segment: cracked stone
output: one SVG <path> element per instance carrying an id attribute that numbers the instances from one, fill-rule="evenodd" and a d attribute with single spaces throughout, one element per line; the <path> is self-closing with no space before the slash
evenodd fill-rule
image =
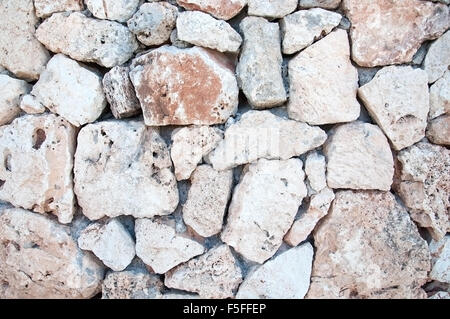
<path id="1" fill-rule="evenodd" d="M 202 11 L 208 13 L 217 18 L 224 20 L 228 20 L 232 18 L 238 14 L 244 7 L 247 3 L 247 0 L 177 0 L 178 4 L 183 7 L 187 10 L 197 10 Z"/>
<path id="2" fill-rule="evenodd" d="M 433 119 L 443 114 L 450 114 L 450 71 L 446 71 L 443 77 L 434 83 L 430 88 L 430 109 L 428 117 L 429 120 Z"/>
<path id="3" fill-rule="evenodd" d="M 305 172 L 307 176 L 309 183 L 311 187 L 315 192 L 319 192 L 327 186 L 326 181 L 326 160 L 324 156 L 319 154 L 316 152 L 312 152 L 307 155 L 305 163 Z"/>
<path id="4" fill-rule="evenodd" d="M 27 95 L 23 95 L 19 105 L 20 109 L 25 112 L 29 114 L 40 114 L 45 112 L 46 110 L 45 106 L 37 100 L 34 96 L 30 94 L 25 94 Z"/>
<path id="5" fill-rule="evenodd" d="M 430 274 L 430 279 L 438 281 L 444 283 L 450 283 L 450 235 L 446 235 L 444 238 L 439 241 L 432 240 L 429 247 L 432 259 L 431 260 L 432 268 Z"/>
<path id="6" fill-rule="evenodd" d="M 5 74 L 0 74 L 0 126 L 8 124 L 20 114 L 20 101 L 22 96 L 29 92 L 31 86 L 25 81 L 13 78 Z"/>
<path id="7" fill-rule="evenodd" d="M 119 22 L 125 22 L 132 17 L 132 16 L 136 11 L 139 5 L 140 0 L 86 0 L 86 5 L 90 12 L 97 18 L 102 19 L 115 20 Z"/>
<path id="8" fill-rule="evenodd" d="M 85 8 L 82 0 L 34 0 L 34 5 L 36 12 L 37 17 L 46 18 L 57 12 L 70 11 L 81 11 Z"/>
<path id="9" fill-rule="evenodd" d="M 428 82 L 432 83 L 441 78 L 444 74 L 450 67 L 450 32 L 448 31 L 439 38 L 431 44 L 429 48 L 423 64 L 424 68 L 428 75 Z M 448 81 L 447 84 L 448 87 Z"/>

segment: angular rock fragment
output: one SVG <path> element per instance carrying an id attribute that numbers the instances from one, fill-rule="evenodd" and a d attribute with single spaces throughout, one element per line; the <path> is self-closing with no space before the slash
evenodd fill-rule
<path id="1" fill-rule="evenodd" d="M 357 119 L 360 113 L 360 106 L 356 98 L 358 86 L 358 74 L 356 68 L 351 64 L 347 34 L 344 30 L 338 29 L 302 51 L 289 62 L 290 98 L 288 104 L 288 113 L 290 118 L 315 125 L 353 121 Z"/>
<path id="2" fill-rule="evenodd" d="M 163 288 L 163 284 L 158 276 L 150 274 L 144 269 L 132 269 L 119 272 L 108 272 L 102 285 L 102 299 L 154 299 L 159 297 L 162 295 L 161 291 Z"/>
<path id="3" fill-rule="evenodd" d="M 40 114 L 45 112 L 46 110 L 45 106 L 40 102 L 34 96 L 30 94 L 25 94 L 22 98 L 19 105 L 20 109 L 29 114 Z"/>
<path id="4" fill-rule="evenodd" d="M 244 37 L 244 42 L 241 51 L 239 62 L 236 69 L 236 72 L 239 84 L 252 107 L 258 109 L 268 108 L 283 104 L 287 98 L 284 86 L 281 72 L 282 58 L 280 44 L 280 35 L 278 23 L 270 23 L 263 18 L 255 17 L 245 17 L 240 24 L 240 29 Z"/>
<path id="5" fill-rule="evenodd" d="M 429 123 L 427 128 L 426 135 L 427 137 L 432 143 L 437 144 L 449 146 L 450 144 L 450 115 L 444 115 L 433 120 Z"/>
<path id="6" fill-rule="evenodd" d="M 339 5 L 341 2 L 341 0 L 300 0 L 299 5 L 302 8 L 309 8 L 318 7 L 326 9 L 336 9 Z"/>
<path id="7" fill-rule="evenodd" d="M 312 281 L 307 298 L 424 298 L 427 294 L 420 288 L 427 282 L 427 273 L 430 268 L 430 257 L 426 241 L 421 238 L 415 224 L 411 221 L 405 208 L 398 203 L 390 192 L 368 191 L 338 191 L 329 213 L 314 232 L 314 241 L 316 249 L 311 277 Z"/>
<path id="8" fill-rule="evenodd" d="M 368 189 L 390 190 L 393 179 L 394 169 L 392 153 L 388 141 L 380 129 L 375 125 L 370 124 L 357 121 L 352 123 L 342 125 L 337 127 L 325 145 L 323 151 L 327 159 L 327 181 L 328 187 L 333 188 Z"/>
<path id="9" fill-rule="evenodd" d="M 429 119 L 433 119 L 443 114 L 450 114 L 450 71 L 446 71 L 443 77 L 435 82 L 430 88 L 430 109 L 428 117 Z"/>
<path id="10" fill-rule="evenodd" d="M 446 235 L 444 238 L 439 241 L 432 240 L 429 247 L 432 259 L 431 260 L 432 268 L 430 274 L 430 279 L 438 281 L 444 283 L 450 283 L 450 235 Z"/>
<path id="11" fill-rule="evenodd" d="M 166 273 L 164 282 L 167 287 L 198 293 L 201 298 L 212 298 L 221 299 L 233 297 L 239 285 L 242 281 L 242 274 L 240 268 L 236 265 L 236 261 L 229 247 L 223 244 L 210 250 L 206 253 L 185 263 Z"/>
<path id="12" fill-rule="evenodd" d="M 142 122 L 110 120 L 84 126 L 78 134 L 78 145 L 75 157 L 74 173 L 75 187 L 78 203 L 82 208 L 85 215 L 92 220 L 96 220 L 105 216 L 114 217 L 121 215 L 131 215 L 138 218 L 169 214 L 174 211 L 178 203 L 178 191 L 175 178 L 171 170 L 171 163 L 167 146 L 160 136 L 155 128 L 148 128 Z"/>
<path id="13" fill-rule="evenodd" d="M 0 126 L 10 123 L 11 121 L 19 115 L 20 111 L 20 107 L 19 107 L 21 96 L 29 92 L 30 86 L 25 81 L 16 79 L 9 76 L 5 74 L 0 74 Z"/>
<path id="14" fill-rule="evenodd" d="M 248 15 L 254 16 L 258 16 L 270 18 L 281 18 L 291 13 L 296 9 L 298 4 L 298 0 L 248 0 Z"/>
<path id="15" fill-rule="evenodd" d="M 442 291 L 440 291 L 436 293 L 427 299 L 450 299 L 450 293 Z"/>
<path id="16" fill-rule="evenodd" d="M 181 40 L 178 37 L 178 33 L 176 28 L 172 30 L 170 37 L 170 41 L 172 45 L 176 47 L 181 49 L 188 48 L 193 46 L 192 44 Z"/>
<path id="17" fill-rule="evenodd" d="M 309 183 L 311 187 L 315 192 L 319 192 L 327 186 L 326 181 L 326 160 L 324 156 L 319 154 L 316 152 L 311 152 L 307 157 L 305 163 L 305 172 L 307 176 Z"/>
<path id="18" fill-rule="evenodd" d="M 424 62 L 424 69 L 428 75 L 428 82 L 432 83 L 441 78 L 444 74 L 449 69 L 450 65 L 450 32 L 448 31 L 430 45 L 426 56 Z M 446 86 L 449 86 L 448 81 Z"/>
<path id="19" fill-rule="evenodd" d="M 177 3 L 183 7 L 187 10 L 197 10 L 205 12 L 210 14 L 218 19 L 227 20 L 231 19 L 239 13 L 247 3 L 247 0 L 177 0 Z"/>
<path id="20" fill-rule="evenodd" d="M 130 73 L 130 77 L 135 89 L 143 111 L 145 124 L 150 126 L 195 124 L 200 125 L 209 125 L 223 123 L 237 111 L 238 101 L 238 89 L 233 67 L 229 63 L 228 59 L 223 54 L 198 47 L 186 49 L 181 49 L 171 46 L 163 46 L 135 59 Z"/>
<path id="21" fill-rule="evenodd" d="M 119 22 L 126 22 L 136 11 L 139 5 L 140 0 L 85 0 L 87 7 L 92 14 L 97 18 L 102 19 L 115 20 Z"/>
<path id="22" fill-rule="evenodd" d="M 34 0 L 34 6 L 36 11 L 36 15 L 39 17 L 44 18 L 48 17 L 54 13 L 58 12 L 69 11 L 81 11 L 85 8 L 82 0 Z M 89 0 L 85 1 L 88 2 Z"/>

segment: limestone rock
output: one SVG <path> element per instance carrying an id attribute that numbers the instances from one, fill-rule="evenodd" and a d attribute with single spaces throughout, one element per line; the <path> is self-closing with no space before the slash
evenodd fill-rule
<path id="1" fill-rule="evenodd" d="M 133 116 L 137 114 L 141 111 L 140 105 L 135 93 L 134 88 L 128 75 L 129 73 L 129 67 L 121 66 L 116 66 L 104 75 L 102 83 L 103 83 L 103 88 L 106 98 L 110 105 L 110 108 L 114 117 L 118 119 Z"/>
<path id="2" fill-rule="evenodd" d="M 343 0 L 343 7 L 345 15 L 350 19 L 352 25 L 350 31 L 352 42 L 352 59 L 359 65 L 368 67 L 411 62 L 414 55 L 424 41 L 437 38 L 448 28 L 450 19 L 448 7 L 442 4 L 436 4 L 427 1 L 411 0 Z"/>
<path id="3" fill-rule="evenodd" d="M 77 62 L 61 54 L 57 54 L 49 61 L 45 70 L 41 75 L 40 79 L 34 86 L 30 94 L 35 97 L 37 103 L 41 103 L 51 111 L 58 114 L 77 127 L 95 121 L 101 114 L 106 105 L 106 100 L 104 95 L 100 76 Z"/>
<path id="4" fill-rule="evenodd" d="M 186 11 L 179 14 L 176 22 L 178 38 L 183 41 L 196 45 L 213 49 L 223 52 L 227 52 L 238 53 L 242 40 L 241 36 L 227 23 L 222 20 L 217 20 L 208 14 L 198 11 Z"/>
<path id="5" fill-rule="evenodd" d="M 177 3 L 183 7 L 187 10 L 197 10 L 202 11 L 208 13 L 217 18 L 224 20 L 228 20 L 232 18 L 238 14 L 244 7 L 247 3 L 247 0 L 177 0 Z"/>
<path id="6" fill-rule="evenodd" d="M 314 191 L 319 192 L 327 186 L 326 181 L 326 160 L 324 156 L 319 154 L 316 152 L 311 152 L 307 157 L 305 163 L 305 172 L 307 176 L 309 183 L 311 187 Z"/>
<path id="7" fill-rule="evenodd" d="M 328 187 L 333 188 L 367 189 L 390 190 L 393 179 L 394 170 L 392 153 L 386 138 L 380 129 L 375 125 L 370 124 L 357 121 L 339 126 L 334 131 L 324 147 L 324 153 L 327 158 L 327 181 Z"/>
<path id="8" fill-rule="evenodd" d="M 18 208 L 9 208 L 0 213 L 0 274 L 0 298 L 37 298 L 41 299 L 52 298 L 92 298 L 100 289 L 104 270 L 101 264 L 91 254 L 83 252 L 77 247 L 76 240 L 72 237 L 70 228 L 43 216 Z"/>
<path id="9" fill-rule="evenodd" d="M 86 62 L 94 62 L 102 66 L 109 68 L 122 64 L 131 58 L 134 52 L 138 48 L 138 44 L 132 33 L 124 26 L 119 23 L 111 21 L 89 18 L 78 12 L 71 13 L 56 13 L 42 23 L 36 31 L 36 35 L 37 39 L 53 52 L 65 54 L 76 60 Z"/>
<path id="10" fill-rule="evenodd" d="M 115 20 L 119 22 L 126 22 L 136 11 L 139 5 L 139 0 L 85 0 L 87 7 L 92 14 L 97 18 L 102 19 Z"/>
<path id="11" fill-rule="evenodd" d="M 175 27 L 178 11 L 176 7 L 166 2 L 158 2 L 154 3 L 144 3 L 127 23 L 129 30 L 135 34 L 140 42 L 147 46 L 160 45 L 168 40 L 172 31 Z"/>
<path id="12" fill-rule="evenodd" d="M 22 98 L 19 105 L 20 109 L 29 114 L 40 114 L 45 112 L 46 110 L 45 106 L 40 102 L 34 96 L 30 94 L 25 94 Z"/>
<path id="13" fill-rule="evenodd" d="M 75 157 L 74 173 L 75 187 L 78 203 L 83 208 L 83 212 L 90 220 L 96 220 L 105 216 L 114 217 L 121 215 L 131 215 L 138 218 L 169 214 L 174 211 L 178 203 L 178 191 L 176 181 L 171 169 L 171 163 L 167 146 L 160 136 L 155 128 L 146 127 L 142 122 L 110 120 L 84 126 L 78 134 L 78 145 Z"/>
<path id="14" fill-rule="evenodd" d="M 200 236 L 207 237 L 217 234 L 221 231 L 224 217 L 228 200 L 230 198 L 233 179 L 233 174 L 232 170 L 222 171 L 217 171 L 208 165 L 199 165 L 192 175 L 191 180 L 191 187 L 190 187 L 187 200 L 183 207 L 183 218 L 184 222 L 195 230 Z"/>
<path id="15" fill-rule="evenodd" d="M 450 283 L 450 235 L 446 235 L 444 238 L 437 242 L 437 241 L 432 240 L 429 247 L 432 259 L 431 261 L 432 267 L 430 274 L 430 279 L 438 281 L 444 283 Z"/>
<path id="16" fill-rule="evenodd" d="M 434 83 L 430 88 L 430 110 L 428 118 L 433 119 L 443 114 L 450 114 L 450 71 L 446 71 L 443 77 Z"/>
<path id="17" fill-rule="evenodd" d="M 407 206 L 412 218 L 422 227 L 428 228 L 433 238 L 436 240 L 442 239 L 446 232 L 450 232 L 450 200 L 448 195 L 450 191 L 450 150 L 443 147 L 425 142 L 419 142 L 399 152 L 398 157 L 399 164 L 396 168 L 396 179 L 393 186 L 396 192 Z"/>
<path id="18" fill-rule="evenodd" d="M 298 4 L 298 0 L 248 0 L 248 15 L 259 16 L 271 18 L 281 18 L 289 14 L 295 10 Z"/>
<path id="19" fill-rule="evenodd" d="M 180 49 L 170 46 L 163 46 L 135 59 L 135 64 L 130 73 L 131 80 L 136 90 L 137 96 L 140 101 L 143 112 L 145 124 L 150 126 L 171 125 L 185 125 L 189 124 L 208 125 L 223 123 L 237 111 L 239 93 L 233 67 L 229 63 L 227 57 L 220 53 L 197 47 L 186 49 Z"/>
<path id="20" fill-rule="evenodd" d="M 301 50 L 311 44 L 320 37 L 330 33 L 334 27 L 338 26 L 342 17 L 340 14 L 318 8 L 314 8 L 309 10 L 301 10 L 291 14 L 283 18 L 280 23 L 282 34 L 282 45 L 284 54 L 292 54 Z"/>
<path id="21" fill-rule="evenodd" d="M 449 146 L 450 144 L 450 114 L 445 115 L 435 119 L 430 122 L 427 128 L 426 135 L 427 137 L 432 143 L 437 144 Z"/>
<path id="22" fill-rule="evenodd" d="M 400 150 L 413 144 L 421 140 L 425 135 L 425 130 L 427 123 L 427 117 L 429 109 L 429 96 L 426 72 L 420 69 L 414 69 L 410 66 L 388 66 L 380 70 L 371 81 L 358 89 L 358 94 L 365 106 L 371 116 L 384 132 L 391 142 L 395 150 Z"/>
<path id="23" fill-rule="evenodd" d="M 160 297 L 163 284 L 159 278 L 155 275 L 150 274 L 146 271 L 141 269 L 134 269 L 118 272 L 108 272 L 102 285 L 102 299 L 152 299 Z"/>
<path id="24" fill-rule="evenodd" d="M 42 213 L 51 213 L 57 216 L 60 223 L 70 223 L 73 217 L 75 200 L 73 192 L 73 181 L 72 177 L 73 157 L 75 150 L 76 135 L 75 128 L 62 118 L 52 114 L 42 115 L 25 115 L 14 120 L 11 124 L 0 127 L 0 162 L 5 164 L 0 166 L 0 200 L 5 200 L 16 206 Z"/>
<path id="25" fill-rule="evenodd" d="M 356 68 L 351 64 L 347 34 L 344 30 L 338 29 L 302 51 L 289 62 L 290 98 L 288 104 L 289 117 L 300 121 L 315 125 L 353 121 L 357 119 L 360 113 L 360 106 L 356 98 L 358 86 L 358 74 Z"/>
<path id="26" fill-rule="evenodd" d="M 415 224 L 411 221 L 405 208 L 398 203 L 390 192 L 367 191 L 338 191 L 329 213 L 314 232 L 314 241 L 316 249 L 308 298 L 423 298 L 427 296 L 421 287 L 427 280 L 427 273 L 430 268 L 430 258 L 426 241 L 421 238 Z"/>
<path id="27" fill-rule="evenodd" d="M 261 159 L 255 163 L 249 164 L 240 182 L 235 188 L 228 212 L 227 224 L 221 235 L 221 239 L 246 258 L 257 263 L 262 263 L 274 255 L 282 243 L 283 237 L 292 225 L 298 209 L 307 193 L 306 187 L 304 183 L 304 173 L 302 169 L 302 163 L 299 159 L 279 160 L 271 160 Z"/>
<path id="28" fill-rule="evenodd" d="M 204 247 L 196 241 L 175 233 L 175 228 L 170 225 L 166 224 L 162 221 L 147 219 L 136 219 L 135 229 L 136 235 L 136 254 L 142 261 L 153 269 L 156 273 L 161 274 L 165 273 L 174 267 L 204 252 Z"/>
<path id="29" fill-rule="evenodd" d="M 45 18 L 57 12 L 70 11 L 80 11 L 84 9 L 84 5 L 82 0 L 34 0 L 34 5 L 37 17 Z"/>
<path id="30" fill-rule="evenodd" d="M 281 159 L 285 160 L 302 154 L 323 144 L 327 137 L 326 133 L 318 127 L 312 127 L 306 124 L 282 118 L 275 115 L 268 111 L 250 111 L 242 115 L 241 119 L 235 123 L 230 125 L 226 131 L 224 140 L 220 141 L 218 145 L 207 157 L 208 162 L 210 162 L 216 170 L 223 170 L 255 161 L 261 158 L 272 159 Z"/>
<path id="31" fill-rule="evenodd" d="M 214 298 L 221 299 L 233 297 L 235 292 L 242 281 L 242 274 L 240 268 L 236 265 L 236 261 L 229 247 L 223 244 L 210 250 L 206 253 L 185 263 L 166 273 L 165 278 L 165 285 L 170 288 L 174 288 L 198 293 L 201 298 Z"/>
<path id="32" fill-rule="evenodd" d="M 442 291 L 440 291 L 436 293 L 427 299 L 450 299 L 450 293 Z"/>
<path id="33" fill-rule="evenodd" d="M 11 121 L 19 115 L 20 111 L 20 107 L 19 107 L 21 96 L 29 92 L 30 87 L 25 81 L 16 79 L 4 74 L 0 74 L 0 126 L 10 123 Z"/>
<path id="34" fill-rule="evenodd" d="M 428 75 L 428 82 L 432 83 L 441 78 L 444 73 L 449 69 L 450 65 L 450 32 L 448 31 L 430 45 L 429 49 L 424 61 L 424 69 Z M 447 81 L 447 86 L 449 85 Z"/>
<path id="35" fill-rule="evenodd" d="M 35 12 L 32 0 L 24 0 L 20 1 L 14 0 L 4 0 L 0 2 L 0 65 L 12 72 L 17 77 L 31 80 L 35 80 L 39 78 L 39 74 L 44 70 L 46 64 L 50 57 L 48 52 L 45 48 L 35 37 L 35 27 L 38 22 Z"/>
<path id="36" fill-rule="evenodd" d="M 309 8 L 318 7 L 326 9 L 336 9 L 339 5 L 341 2 L 341 0 L 300 0 L 299 5 L 302 8 Z"/>
<path id="37" fill-rule="evenodd" d="M 125 269 L 131 262 L 135 255 L 135 243 L 131 236 L 123 225 L 116 219 L 111 219 L 106 223 L 92 223 L 82 231 L 80 236 L 78 239 L 78 244 L 81 249 L 91 251 L 108 267 L 115 271 L 120 271 Z"/>
<path id="38" fill-rule="evenodd" d="M 176 28 L 172 30 L 170 37 L 170 41 L 172 45 L 176 47 L 181 49 L 188 48 L 193 46 L 192 44 L 181 40 L 178 37 L 178 33 Z"/>
<path id="39" fill-rule="evenodd" d="M 306 294 L 309 287 L 313 256 L 313 248 L 310 243 L 306 243 L 300 246 L 290 249 L 270 260 L 258 268 L 247 275 L 244 281 L 240 286 L 236 298 L 241 299 L 302 299 Z"/>

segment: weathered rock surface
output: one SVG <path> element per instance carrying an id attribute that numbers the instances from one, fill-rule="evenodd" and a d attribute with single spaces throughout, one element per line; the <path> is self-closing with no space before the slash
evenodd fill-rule
<path id="1" fill-rule="evenodd" d="M 272 159 L 281 159 L 285 160 L 302 154 L 323 144 L 327 137 L 326 133 L 318 127 L 312 127 L 306 124 L 282 118 L 275 115 L 268 111 L 248 111 L 242 115 L 241 119 L 235 123 L 229 126 L 225 133 L 224 140 L 220 141 L 218 145 L 207 157 L 207 161 L 211 163 L 216 170 L 223 170 L 255 161 L 261 158 Z"/>
<path id="2" fill-rule="evenodd" d="M 279 160 L 270 160 L 263 159 L 249 165 L 240 182 L 235 188 L 228 212 L 227 223 L 221 235 L 221 239 L 246 258 L 257 263 L 262 263 L 273 256 L 282 243 L 283 237 L 292 225 L 298 209 L 307 193 L 306 187 L 304 183 L 304 173 L 302 169 L 302 163 L 299 159 Z"/>
<path id="3" fill-rule="evenodd" d="M 370 124 L 357 121 L 352 123 L 342 125 L 337 127 L 330 137 L 323 149 L 324 153 L 327 158 L 327 181 L 328 187 L 334 188 L 369 189 L 390 190 L 393 179 L 394 169 L 392 153 L 386 138 L 380 129 L 375 125 Z"/>
<path id="4" fill-rule="evenodd" d="M 5 164 L 0 165 L 0 200 L 5 200 L 16 206 L 42 213 L 51 213 L 57 216 L 60 223 L 70 223 L 74 213 L 74 201 L 72 172 L 76 138 L 75 128 L 62 118 L 52 114 L 37 115 L 25 115 L 14 120 L 11 124 L 0 127 L 0 162 Z"/>
<path id="5" fill-rule="evenodd" d="M 170 41 L 172 45 L 176 47 L 181 49 L 188 48 L 193 46 L 192 44 L 181 40 L 178 37 L 178 33 L 176 28 L 172 30 L 170 37 Z"/>
<path id="6" fill-rule="evenodd" d="M 84 66 L 62 54 L 57 54 L 49 61 L 45 70 L 41 75 L 40 79 L 32 88 L 31 95 L 35 97 L 36 101 L 46 107 L 51 111 L 58 114 L 77 127 L 95 121 L 101 114 L 106 105 L 106 101 L 102 86 L 101 76 L 88 69 Z"/>
<path id="7" fill-rule="evenodd" d="M 78 240 L 78 244 L 81 249 L 91 251 L 108 267 L 115 271 L 120 271 L 125 269 L 132 261 L 135 255 L 135 244 L 133 239 L 124 226 L 116 219 L 111 219 L 104 224 L 102 223 L 92 223 L 82 231 Z"/>
<path id="8" fill-rule="evenodd" d="M 214 298 L 221 299 L 233 297 L 239 285 L 242 281 L 242 274 L 240 268 L 236 265 L 236 261 L 229 247 L 223 244 L 210 250 L 206 253 L 185 263 L 166 273 L 165 278 L 165 285 L 170 288 L 174 288 L 188 291 L 198 293 L 201 298 Z"/>
<path id="9" fill-rule="evenodd" d="M 179 14 L 176 23 L 178 38 L 183 41 L 196 45 L 213 49 L 223 52 L 227 52 L 238 53 L 242 40 L 241 36 L 227 23 L 222 20 L 218 20 L 205 13 L 198 11 L 186 11 Z"/>
<path id="10" fill-rule="evenodd" d="M 163 284 L 159 278 L 155 275 L 149 274 L 145 269 L 134 269 L 118 272 L 109 272 L 104 279 L 102 286 L 102 299 L 152 299 L 160 297 Z"/>
<path id="11" fill-rule="evenodd" d="M 190 187 L 187 200 L 183 207 L 183 218 L 184 222 L 195 230 L 200 236 L 207 237 L 217 234 L 221 231 L 225 212 L 228 200 L 230 198 L 233 179 L 233 174 L 232 170 L 221 171 L 217 171 L 208 165 L 199 165 L 193 173 L 191 179 L 191 187 Z"/>
<path id="12" fill-rule="evenodd" d="M 46 64 L 50 57 L 48 52 L 40 42 L 35 37 L 35 27 L 38 22 L 35 12 L 32 0 L 25 0 L 21 1 L 13 0 L 5 0 L 0 2 L 0 65 L 12 72 L 16 77 L 32 80 L 38 79 L 40 74 L 44 69 Z"/>
<path id="13" fill-rule="evenodd" d="M 119 22 L 126 22 L 136 11 L 139 5 L 140 0 L 85 0 L 87 7 L 92 14 L 97 18 L 102 19 L 115 20 Z"/>
<path id="14" fill-rule="evenodd" d="M 22 98 L 19 105 L 20 109 L 29 114 L 40 114 L 45 112 L 46 110 L 45 106 L 40 102 L 34 96 L 30 94 L 25 94 L 27 95 L 22 96 Z"/>
<path id="15" fill-rule="evenodd" d="M 9 76 L 4 74 L 0 74 L 0 126 L 9 123 L 20 114 L 20 104 L 21 96 L 29 92 L 30 86 L 25 81 L 13 78 Z"/>
<path id="16" fill-rule="evenodd" d="M 425 135 L 425 129 L 427 125 L 427 119 L 429 108 L 429 97 L 427 75 L 422 69 L 414 69 L 410 66 L 389 66 L 380 70 L 370 82 L 358 89 L 358 94 L 365 106 L 371 116 L 384 132 L 391 142 L 395 150 L 400 150 L 413 144 L 421 140 Z"/>
<path id="17" fill-rule="evenodd" d="M 217 18 L 224 20 L 228 20 L 232 18 L 238 14 L 244 7 L 247 3 L 247 0 L 177 0 L 177 3 L 183 7 L 187 10 L 197 10 L 202 11 L 208 13 Z"/>
<path id="18" fill-rule="evenodd" d="M 258 268 L 249 273 L 239 288 L 236 298 L 247 299 L 302 299 L 307 293 L 310 283 L 310 279 L 313 257 L 313 248 L 310 243 L 306 243 L 300 246 L 290 249 L 270 260 Z"/>
<path id="19" fill-rule="evenodd" d="M 0 212 L 0 261 L 1 265 L 0 272 L 0 298 L 92 298 L 100 289 L 104 268 L 91 254 L 82 252 L 77 246 L 76 241 L 72 236 L 70 228 L 43 216 L 18 208 L 9 208 Z"/>
<path id="20" fill-rule="evenodd" d="M 450 293 L 444 291 L 440 291 L 434 294 L 430 297 L 427 299 L 450 299 Z"/>
<path id="21" fill-rule="evenodd" d="M 450 32 L 448 31 L 430 45 L 430 47 L 424 60 L 424 69 L 428 75 L 428 82 L 432 83 L 441 78 L 444 74 L 449 69 L 450 65 Z M 448 87 L 448 81 L 447 84 Z"/>
<path id="22" fill-rule="evenodd" d="M 307 157 L 305 163 L 305 172 L 307 176 L 309 183 L 311 187 L 314 191 L 319 192 L 327 186 L 326 181 L 326 160 L 324 156 L 319 154 L 316 152 L 311 152 Z"/>
<path id="23" fill-rule="evenodd" d="M 129 30 L 135 34 L 140 42 L 148 46 L 160 45 L 168 40 L 172 31 L 175 27 L 178 12 L 178 8 L 166 2 L 156 2 L 154 3 L 145 3 L 139 7 L 139 9 L 127 23 Z"/>
<path id="24" fill-rule="evenodd" d="M 282 46 L 284 54 L 292 54 L 301 50 L 311 44 L 320 37 L 325 35 L 331 32 L 333 28 L 339 25 L 342 17 L 340 14 L 318 8 L 314 8 L 309 10 L 301 10 L 291 14 L 281 19 L 280 23 L 282 35 Z"/>
<path id="25" fill-rule="evenodd" d="M 444 238 L 439 241 L 432 240 L 429 247 L 432 259 L 431 258 L 432 268 L 430 274 L 430 279 L 438 281 L 444 283 L 450 283 L 450 235 L 446 235 Z"/>
<path id="26" fill-rule="evenodd" d="M 34 5 L 37 17 L 45 18 L 57 12 L 70 11 L 80 11 L 84 9 L 84 5 L 82 0 L 34 0 Z M 89 2 L 90 0 L 85 1 Z"/>
<path id="27" fill-rule="evenodd" d="M 83 212 L 90 220 L 96 220 L 105 216 L 114 217 L 121 215 L 131 215 L 138 218 L 169 214 L 174 211 L 178 203 L 178 191 L 175 178 L 171 170 L 171 163 L 167 146 L 160 136 L 155 128 L 146 127 L 142 122 L 110 120 L 87 125 L 81 129 L 78 135 L 78 145 L 75 157 L 74 173 L 75 187 L 78 203 L 83 208 Z"/>
<path id="28" fill-rule="evenodd" d="M 450 200 L 448 195 L 450 191 L 450 150 L 443 147 L 425 142 L 419 142 L 399 152 L 398 157 L 399 164 L 396 168 L 396 179 L 393 186 L 396 192 L 407 206 L 412 218 L 422 227 L 428 228 L 432 236 L 435 240 L 439 240 L 443 238 L 446 232 L 450 232 Z"/>
<path id="29" fill-rule="evenodd" d="M 136 58 L 130 76 L 143 110 L 145 124 L 150 126 L 171 125 L 185 125 L 189 124 L 204 125 L 223 123 L 237 111 L 238 101 L 238 89 L 233 67 L 229 63 L 228 59 L 223 54 L 198 47 L 186 49 L 181 49 L 171 46 L 164 46 L 150 52 L 144 56 Z"/>
<path id="30" fill-rule="evenodd" d="M 318 7 L 326 9 L 334 9 L 338 7 L 341 2 L 341 0 L 300 0 L 299 5 L 302 8 L 309 8 Z"/>
<path id="31" fill-rule="evenodd" d="M 300 121 L 315 125 L 353 121 L 357 119 L 360 113 L 360 106 L 356 98 L 358 86 L 358 74 L 356 68 L 351 64 L 347 34 L 344 30 L 339 29 L 331 33 L 324 38 L 310 46 L 301 52 L 289 62 L 290 98 L 288 104 L 289 117 Z"/>
<path id="32" fill-rule="evenodd" d="M 298 0 L 248 0 L 248 13 L 249 15 L 266 17 L 271 18 L 281 18 L 291 13 L 296 9 L 298 4 Z"/>
<path id="33" fill-rule="evenodd" d="M 240 24 L 240 29 L 243 34 L 244 42 L 241 50 L 239 62 L 236 69 L 236 72 L 239 84 L 252 107 L 258 109 L 268 108 L 283 104 L 287 98 L 284 86 L 281 72 L 282 58 L 280 44 L 280 33 L 278 23 L 269 23 L 266 19 L 257 17 L 245 17 Z"/>
<path id="34" fill-rule="evenodd" d="M 430 268 L 430 258 L 426 241 L 421 238 L 415 225 L 410 219 L 405 208 L 398 203 L 390 192 L 366 191 L 338 191 L 329 213 L 314 232 L 314 241 L 316 250 L 311 277 L 312 281 L 307 297 L 314 298 L 425 298 L 427 294 L 420 288 L 427 280 L 427 273 Z"/>
<path id="35" fill-rule="evenodd" d="M 429 1 L 409 0 L 343 0 L 343 7 L 345 15 L 350 19 L 351 23 L 350 35 L 352 40 L 352 59 L 359 65 L 368 67 L 411 62 L 414 55 L 424 41 L 437 38 L 448 28 L 450 19 L 448 7 L 442 4 L 435 4 Z"/>
<path id="36" fill-rule="evenodd" d="M 428 125 L 426 133 L 427 138 L 434 144 L 446 145 L 446 146 L 450 145 L 450 115 L 445 115 L 432 120 Z"/>
<path id="37" fill-rule="evenodd" d="M 430 88 L 430 109 L 428 117 L 429 119 L 433 119 L 445 113 L 450 114 L 450 71 L 446 71 L 443 77 L 435 82 Z"/>
<path id="38" fill-rule="evenodd" d="M 72 13 L 56 13 L 42 23 L 36 31 L 36 37 L 42 43 L 52 52 L 65 54 L 76 60 L 86 62 L 94 62 L 100 65 L 108 68 L 122 64 L 132 57 L 134 51 L 138 48 L 138 44 L 132 33 L 124 26 L 119 23 L 111 21 L 89 18 L 78 12 Z"/>

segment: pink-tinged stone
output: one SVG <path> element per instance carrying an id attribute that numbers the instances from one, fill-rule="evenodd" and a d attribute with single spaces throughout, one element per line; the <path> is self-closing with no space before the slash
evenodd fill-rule
<path id="1" fill-rule="evenodd" d="M 450 145 L 450 115 L 448 113 L 429 122 L 426 133 L 427 138 L 434 144 L 445 145 Z"/>
<path id="2" fill-rule="evenodd" d="M 243 8 L 247 4 L 247 0 L 177 0 L 177 3 L 183 7 L 187 10 L 196 10 L 206 12 L 219 19 L 225 20 L 229 20 L 238 14 Z"/>

